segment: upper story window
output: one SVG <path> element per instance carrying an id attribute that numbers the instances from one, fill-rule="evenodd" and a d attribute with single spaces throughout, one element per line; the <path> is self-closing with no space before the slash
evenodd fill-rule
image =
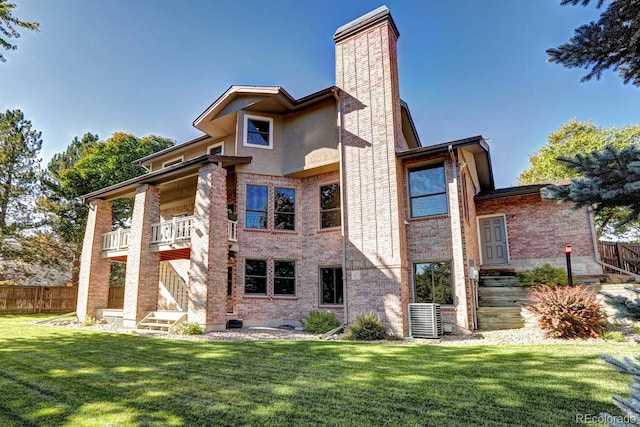
<path id="1" fill-rule="evenodd" d="M 280 188 L 276 187 L 274 197 L 274 230 L 295 230 L 295 225 L 296 191 L 292 188 Z"/>
<path id="2" fill-rule="evenodd" d="M 209 156 L 210 155 L 217 155 L 221 156 L 224 155 L 224 147 L 222 142 L 209 146 L 207 150 Z"/>
<path id="3" fill-rule="evenodd" d="M 444 164 L 435 164 L 421 167 L 409 170 L 409 188 L 411 216 L 415 218 L 436 215 L 446 214 L 448 210 L 446 192 L 446 185 Z"/>
<path id="4" fill-rule="evenodd" d="M 338 182 L 331 184 L 320 186 L 320 228 L 326 228 L 339 227 L 341 224 L 340 187 Z"/>
<path id="5" fill-rule="evenodd" d="M 267 229 L 268 225 L 268 187 L 259 185 L 246 185 L 246 217 L 245 228 L 263 229 Z"/>
<path id="6" fill-rule="evenodd" d="M 166 161 L 162 163 L 162 167 L 164 168 L 178 164 L 183 162 L 184 158 L 184 156 L 180 156 Z"/>
<path id="7" fill-rule="evenodd" d="M 246 146 L 273 149 L 273 118 L 246 115 L 244 117 L 244 138 L 243 145 Z"/>

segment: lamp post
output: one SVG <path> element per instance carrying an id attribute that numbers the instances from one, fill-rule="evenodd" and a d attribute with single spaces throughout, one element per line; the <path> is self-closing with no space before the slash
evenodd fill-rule
<path id="1" fill-rule="evenodd" d="M 567 267 L 568 285 L 573 285 L 572 273 L 571 266 L 571 260 L 572 246 L 569 244 L 565 244 L 566 265 Z"/>

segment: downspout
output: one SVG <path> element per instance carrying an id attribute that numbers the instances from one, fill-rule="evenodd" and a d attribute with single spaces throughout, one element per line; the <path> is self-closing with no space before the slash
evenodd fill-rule
<path id="1" fill-rule="evenodd" d="M 344 156 L 344 148 L 342 142 L 342 123 L 341 102 L 338 88 L 334 88 L 332 91 L 337 103 L 338 148 L 339 154 L 339 174 L 340 196 L 341 218 L 341 264 L 343 275 L 343 292 L 344 314 L 344 324 L 349 324 L 348 297 L 347 299 L 348 292 L 346 266 L 346 246 L 345 223 L 346 218 L 344 206 L 345 206 L 344 168 L 344 164 L 343 160 Z"/>
<path id="2" fill-rule="evenodd" d="M 599 250 L 597 244 L 597 236 L 594 223 L 594 216 L 593 211 L 590 206 L 588 209 L 588 216 L 591 234 L 594 253 L 594 258 L 595 262 L 603 267 L 614 270 L 620 273 L 625 275 L 629 275 L 635 277 L 636 279 L 640 279 L 640 275 L 635 274 L 628 271 L 604 262 L 600 260 L 599 255 Z"/>

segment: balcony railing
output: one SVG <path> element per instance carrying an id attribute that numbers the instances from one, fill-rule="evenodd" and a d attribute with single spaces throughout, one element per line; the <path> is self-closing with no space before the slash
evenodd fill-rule
<path id="1" fill-rule="evenodd" d="M 190 241 L 194 219 L 193 217 L 185 217 L 181 218 L 174 218 L 173 220 L 160 222 L 152 225 L 152 237 L 151 244 L 156 245 L 163 245 Z M 124 250 L 128 249 L 131 230 L 119 228 L 117 230 L 103 234 L 102 251 L 111 251 Z M 228 240 L 232 242 L 237 242 L 237 221 L 228 220 Z"/>
<path id="2" fill-rule="evenodd" d="M 102 250 L 109 251 L 123 250 L 128 248 L 129 241 L 130 229 L 126 229 L 118 228 L 117 230 L 103 234 Z"/>
<path id="3" fill-rule="evenodd" d="M 184 217 L 182 218 L 175 218 L 171 221 L 160 222 L 152 225 L 152 233 L 151 244 L 169 244 L 188 241 L 191 239 L 191 233 L 193 222 L 193 217 Z"/>

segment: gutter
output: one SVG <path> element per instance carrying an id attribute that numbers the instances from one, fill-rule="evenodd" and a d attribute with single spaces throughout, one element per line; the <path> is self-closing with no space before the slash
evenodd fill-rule
<path id="1" fill-rule="evenodd" d="M 343 275 L 343 292 L 344 314 L 344 323 L 345 325 L 349 323 L 348 298 L 347 299 L 348 292 L 346 266 L 346 241 L 345 228 L 346 216 L 344 207 L 345 203 L 344 172 L 344 160 L 344 147 L 342 141 L 342 125 L 341 102 L 339 95 L 339 89 L 334 86 L 332 93 L 336 100 L 338 116 L 337 115 L 338 138 L 339 162 L 340 187 L 341 227 L 341 260 Z"/>

